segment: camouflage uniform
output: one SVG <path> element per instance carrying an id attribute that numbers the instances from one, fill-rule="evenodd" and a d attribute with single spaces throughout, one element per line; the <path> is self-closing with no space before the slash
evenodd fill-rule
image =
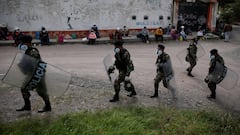
<path id="1" fill-rule="evenodd" d="M 166 61 L 170 60 L 170 56 L 167 53 L 163 52 L 160 56 L 158 56 L 155 65 L 156 63 L 157 69 L 157 74 L 154 79 L 154 86 L 155 92 L 153 97 L 157 97 L 158 95 L 158 90 L 160 81 L 163 80 L 163 86 L 166 88 L 168 88 L 168 83 L 165 77 L 164 72 L 162 68 L 162 64 L 168 62 Z"/>
<path id="2" fill-rule="evenodd" d="M 115 94 L 112 102 L 115 101 L 119 100 L 120 85 L 123 81 L 124 82 L 124 86 L 125 90 L 130 91 L 131 93 L 129 96 L 137 95 L 136 94 L 134 86 L 130 80 L 125 80 L 125 76 L 126 77 L 130 76 L 131 71 L 135 70 L 131 59 L 130 58 L 130 53 L 124 48 L 122 48 L 119 53 L 116 53 L 115 56 L 115 61 L 114 66 L 119 70 L 119 74 L 118 78 L 114 81 L 114 84 Z"/>
<path id="3" fill-rule="evenodd" d="M 191 73 L 193 68 L 196 66 L 197 62 L 196 63 L 197 59 L 197 47 L 195 42 L 194 42 L 190 44 L 188 50 L 187 48 L 188 52 L 188 53 L 186 57 L 186 61 L 190 63 L 190 67 L 188 69 L 187 67 L 188 74 L 189 76 L 193 76 Z"/>
<path id="4" fill-rule="evenodd" d="M 210 94 L 209 98 L 216 98 L 216 88 L 217 82 L 216 84 L 215 80 L 211 80 L 209 77 L 210 74 L 214 71 L 216 64 L 216 62 L 220 62 L 219 63 L 224 65 L 224 59 L 219 55 L 215 55 L 215 58 L 211 59 L 210 64 L 208 75 L 206 79 L 205 80 L 206 83 L 208 83 L 208 86 L 211 92 L 211 96 Z"/>
<path id="5" fill-rule="evenodd" d="M 45 109 L 48 109 L 49 112 L 51 109 L 51 107 L 48 94 L 47 95 L 47 90 L 45 80 L 45 76 L 44 76 L 39 83 L 36 88 L 36 90 L 39 96 L 41 96 L 45 103 L 45 106 L 42 111 Z M 24 87 L 21 88 L 21 92 L 25 103 L 25 106 L 23 108 L 19 109 L 17 109 L 17 111 L 30 110 L 31 110 L 30 99 L 29 100 L 30 96 L 31 96 L 29 91 L 32 89 L 27 89 L 25 85 Z M 25 51 L 25 54 L 35 58 L 38 60 L 42 60 L 41 59 L 39 52 L 36 48 L 31 47 L 27 47 L 29 48 Z M 41 112 L 40 110 L 39 112 Z"/>

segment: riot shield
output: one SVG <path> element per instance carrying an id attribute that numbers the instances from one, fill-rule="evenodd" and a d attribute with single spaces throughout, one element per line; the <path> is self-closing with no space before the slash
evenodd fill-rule
<path id="1" fill-rule="evenodd" d="M 237 86 L 238 81 L 239 77 L 237 73 L 236 73 L 232 70 L 229 68 L 227 68 L 227 72 L 225 77 L 224 78 L 219 84 L 220 86 L 228 90 L 230 90 L 234 88 L 236 86 Z"/>
<path id="2" fill-rule="evenodd" d="M 48 93 L 51 95 L 55 96 L 59 96 L 63 95 L 66 91 L 68 87 L 71 80 L 71 74 L 53 65 L 48 64 L 47 69 L 46 67 L 45 80 L 47 85 Z"/>
<path id="3" fill-rule="evenodd" d="M 213 72 L 211 72 L 208 76 L 208 80 L 214 82 L 218 84 L 222 87 L 228 90 L 232 89 L 233 88 L 237 85 L 238 79 L 238 74 L 236 73 L 232 70 L 222 64 L 218 62 L 217 61 L 214 69 Z"/>
<path id="4" fill-rule="evenodd" d="M 17 53 L 13 61 L 12 62 L 10 67 L 5 75 L 2 80 L 6 83 L 13 86 L 21 88 L 21 87 L 25 86 L 27 82 L 29 82 L 37 66 L 37 64 L 39 61 L 34 58 L 29 56 L 22 53 Z"/>
<path id="5" fill-rule="evenodd" d="M 172 95 L 172 98 L 176 98 L 177 94 L 176 96 L 177 88 L 176 83 L 174 75 L 174 71 L 172 67 L 171 60 L 169 60 L 162 65 L 162 69 L 164 74 L 165 79 L 167 83 L 167 89 L 171 91 Z"/>
<path id="6" fill-rule="evenodd" d="M 187 47 L 186 49 L 185 49 L 181 51 L 176 55 L 178 59 L 181 63 L 187 64 L 189 62 L 186 61 L 186 57 L 188 53 Z M 205 51 L 201 44 L 198 43 L 197 48 L 197 59 L 198 59 L 205 55 Z"/>
<path id="7" fill-rule="evenodd" d="M 226 68 L 228 67 L 226 67 L 222 64 L 217 61 L 214 69 L 208 76 L 208 80 L 217 84 L 219 84 L 225 77 L 228 69 Z"/>
<path id="8" fill-rule="evenodd" d="M 114 57 L 110 54 L 108 54 L 108 55 L 104 57 L 103 62 L 105 70 L 107 73 L 109 79 L 112 84 L 114 84 L 114 81 L 117 79 L 118 75 L 117 71 L 115 70 L 114 70 L 111 72 L 109 72 L 109 68 L 112 66 L 113 66 L 114 63 L 112 59 Z"/>
<path id="9" fill-rule="evenodd" d="M 39 77 L 34 75 L 36 74 L 34 73 L 43 74 L 42 70 L 40 70 L 38 66 L 39 62 L 40 61 L 30 56 L 26 55 L 22 53 L 17 53 L 8 71 L 5 75 L 2 80 L 6 83 L 13 86 L 21 88 L 25 88 L 33 78 L 34 76 L 37 78 Z M 47 92 L 52 96 L 60 96 L 67 90 L 69 83 L 71 79 L 71 74 L 68 73 L 55 66 L 45 63 L 45 70 L 44 68 L 45 73 L 44 76 L 47 89 Z M 38 80 L 34 80 L 35 82 Z"/>

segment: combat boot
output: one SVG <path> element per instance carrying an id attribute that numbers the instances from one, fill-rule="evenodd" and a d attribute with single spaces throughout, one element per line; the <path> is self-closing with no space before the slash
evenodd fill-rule
<path id="1" fill-rule="evenodd" d="M 131 93 L 128 95 L 127 96 L 131 97 L 136 95 L 135 87 L 132 85 L 131 86 Z"/>
<path id="2" fill-rule="evenodd" d="M 17 111 L 30 111 L 31 109 L 30 100 L 28 99 L 24 99 L 24 101 L 25 105 L 21 108 L 15 110 Z"/>
<path id="3" fill-rule="evenodd" d="M 136 91 L 135 90 L 133 91 L 128 95 L 127 96 L 131 97 L 136 95 Z"/>
<path id="4" fill-rule="evenodd" d="M 155 90 L 154 95 L 152 96 L 150 96 L 150 98 L 154 98 L 158 97 L 158 90 Z"/>
<path id="5" fill-rule="evenodd" d="M 194 77 L 191 73 L 190 71 L 188 74 L 188 76 L 193 77 Z"/>
<path id="6" fill-rule="evenodd" d="M 51 111 L 51 106 L 50 101 L 45 101 L 45 106 L 42 108 L 44 109 L 38 110 L 38 113 L 41 113 Z"/>
<path id="7" fill-rule="evenodd" d="M 215 96 L 209 95 L 211 96 L 207 96 L 208 99 L 216 99 L 216 96 Z"/>
<path id="8" fill-rule="evenodd" d="M 119 101 L 119 97 L 120 96 L 116 95 L 112 98 L 114 99 L 109 100 L 109 102 L 114 102 Z"/>

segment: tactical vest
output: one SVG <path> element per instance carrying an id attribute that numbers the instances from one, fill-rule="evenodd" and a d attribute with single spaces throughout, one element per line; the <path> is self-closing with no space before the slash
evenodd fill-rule
<path id="1" fill-rule="evenodd" d="M 36 48 L 32 47 L 28 47 L 26 51 L 25 52 L 26 55 L 28 55 L 37 59 L 41 59 L 41 57 L 39 53 L 39 50 Z M 38 54 L 33 54 L 33 51 L 36 51 L 37 53 Z"/>
<path id="2" fill-rule="evenodd" d="M 128 53 L 128 51 L 124 48 L 120 50 L 122 51 L 119 52 L 119 54 L 115 54 L 115 60 L 116 58 L 115 64 L 117 69 L 127 71 L 127 64 L 128 64 L 127 60 L 124 56 L 125 53 Z"/>

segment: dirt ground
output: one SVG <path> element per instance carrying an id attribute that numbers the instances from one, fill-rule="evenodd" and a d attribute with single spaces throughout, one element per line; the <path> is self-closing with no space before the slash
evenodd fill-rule
<path id="1" fill-rule="evenodd" d="M 92 45 L 70 44 L 47 46 L 36 46 L 40 51 L 43 60 L 65 70 L 72 74 L 72 79 L 68 89 L 64 95 L 57 98 L 51 97 L 52 107 L 52 112 L 42 114 L 38 114 L 37 110 L 43 107 L 43 103 L 41 99 L 35 92 L 31 92 L 32 111 L 28 112 L 16 112 L 15 109 L 23 105 L 23 100 L 19 88 L 12 87 L 0 81 L 0 120 L 8 122 L 30 117 L 46 117 L 53 118 L 60 115 L 72 112 L 77 112 L 85 110 L 90 111 L 98 109 L 103 109 L 122 106 L 152 106 L 156 107 L 161 106 L 165 106 L 181 108 L 198 109 L 211 109 L 223 111 L 230 111 L 234 110 L 239 111 L 240 107 L 238 103 L 240 99 L 239 80 L 234 89 L 227 90 L 218 85 L 217 90 L 217 100 L 211 101 L 206 98 L 210 93 L 210 92 L 206 84 L 203 80 L 207 74 L 209 65 L 209 51 L 214 48 L 218 49 L 220 54 L 224 57 L 226 65 L 235 72 L 239 77 L 240 71 L 240 48 L 236 42 L 225 43 L 221 40 L 209 40 L 200 42 L 205 51 L 205 55 L 199 59 L 197 65 L 192 72 L 195 77 L 193 78 L 187 76 L 186 69 L 188 65 L 178 59 L 176 55 L 183 51 L 188 46 L 189 42 L 168 41 L 164 43 L 166 47 L 165 51 L 170 55 L 175 73 L 175 77 L 178 95 L 178 100 L 174 103 L 170 98 L 170 94 L 163 86 L 161 82 L 159 90 L 161 92 L 160 97 L 155 99 L 150 98 L 154 91 L 153 82 L 156 72 L 156 68 L 154 64 L 157 56 L 156 51 L 157 43 L 153 42 L 149 44 L 137 43 L 125 44 L 124 47 L 128 49 L 131 54 L 132 59 L 135 66 L 135 70 L 132 74 L 132 80 L 136 88 L 137 96 L 132 98 L 127 96 L 128 93 L 122 89 L 120 92 L 120 101 L 115 103 L 110 103 L 109 101 L 112 97 L 114 93 L 114 90 L 108 79 L 102 62 L 104 57 L 108 54 L 113 53 L 113 45 L 109 44 L 103 45 Z M 0 74 L 5 74 L 7 71 L 17 51 L 17 48 L 9 46 L 2 46 L 0 49 Z"/>

